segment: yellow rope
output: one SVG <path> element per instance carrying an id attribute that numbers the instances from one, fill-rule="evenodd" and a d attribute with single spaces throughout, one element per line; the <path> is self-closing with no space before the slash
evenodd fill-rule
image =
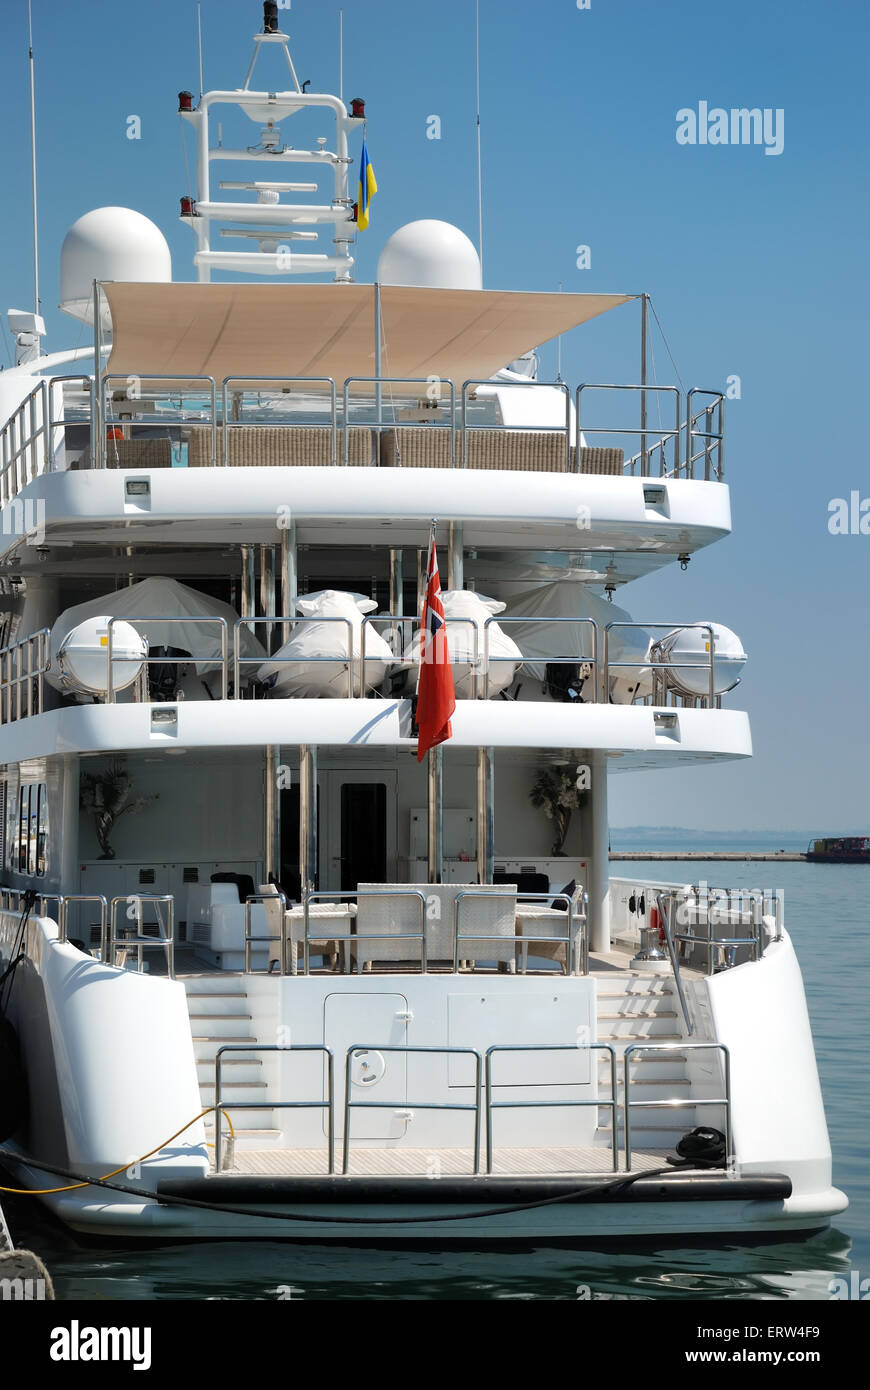
<path id="1" fill-rule="evenodd" d="M 0 1192 L 16 1195 L 50 1195 L 63 1193 L 91 1186 L 95 1182 L 106 1181 L 126 1171 L 137 1164 L 141 1164 L 164 1148 L 204 1116 L 219 1109 L 224 1114 L 230 1129 L 230 1137 L 236 1137 L 230 1114 L 222 1107 L 212 1106 L 205 1109 L 166 1140 L 141 1157 L 130 1161 L 97 1179 L 79 1182 L 65 1186 L 49 1189 L 22 1189 L 0 1186 Z M 220 1115 L 216 1122 L 220 1124 Z M 26 1159 L 21 1160 L 26 1164 Z M 144 1196 L 150 1195 L 143 1192 Z"/>

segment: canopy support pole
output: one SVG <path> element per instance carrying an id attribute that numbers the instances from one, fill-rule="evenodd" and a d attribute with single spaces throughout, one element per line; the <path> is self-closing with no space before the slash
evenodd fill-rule
<path id="1" fill-rule="evenodd" d="M 312 745 L 300 745 L 299 751 L 300 763 L 300 784 L 299 859 L 302 898 L 316 890 L 318 851 L 317 820 L 317 747 Z"/>
<path id="2" fill-rule="evenodd" d="M 463 522 L 459 521 L 449 523 L 448 538 L 448 589 L 453 590 L 463 590 L 464 584 Z"/>
<path id="3" fill-rule="evenodd" d="M 391 549 L 389 553 L 389 613 L 396 617 L 402 617 L 404 605 L 403 576 L 403 549 Z M 403 648 L 403 624 L 396 624 L 391 631 L 391 643 L 395 655 L 401 655 Z"/>
<path id="4" fill-rule="evenodd" d="M 265 882 L 269 882 L 280 877 L 280 799 L 278 795 L 278 769 L 280 765 L 280 746 L 268 745 L 265 750 L 264 825 L 264 846 Z"/>
<path id="5" fill-rule="evenodd" d="M 248 619 L 255 617 L 254 600 L 254 552 L 251 546 L 244 545 L 240 547 L 241 561 L 241 594 L 240 617 Z M 249 623 L 249 630 L 254 632 L 254 626 Z"/>
<path id="6" fill-rule="evenodd" d="M 443 879 L 443 750 L 440 744 L 428 751 L 428 882 L 439 885 Z"/>
<path id="7" fill-rule="evenodd" d="M 608 802 L 607 787 L 607 756 L 604 750 L 592 750 L 589 755 L 591 778 L 591 851 L 589 857 L 588 905 L 589 911 L 588 927 L 590 948 L 597 952 L 609 952 L 611 943 L 609 888 Z"/>
<path id="8" fill-rule="evenodd" d="M 291 520 L 280 531 L 281 543 L 280 566 L 281 570 L 281 610 L 285 618 L 289 619 L 295 614 L 298 591 L 298 552 L 295 520 Z M 281 639 L 282 645 L 290 639 L 291 627 L 289 620 L 281 624 Z"/>
<path id="9" fill-rule="evenodd" d="M 273 546 L 260 545 L 260 607 L 263 616 L 268 618 L 276 616 L 276 592 L 275 551 Z M 267 652 L 271 653 L 273 644 L 274 623 L 267 623 L 263 625 L 265 632 L 263 643 Z"/>
<path id="10" fill-rule="evenodd" d="M 478 750 L 477 765 L 477 860 L 478 880 L 480 884 L 492 884 L 494 874 L 494 748 L 481 746 Z"/>

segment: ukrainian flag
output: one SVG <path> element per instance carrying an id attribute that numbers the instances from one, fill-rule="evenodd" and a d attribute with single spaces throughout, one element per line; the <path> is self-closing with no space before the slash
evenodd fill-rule
<path id="1" fill-rule="evenodd" d="M 369 208 L 371 199 L 378 190 L 374 171 L 369 158 L 365 139 L 362 148 L 359 178 L 357 225 L 361 231 L 369 227 Z"/>

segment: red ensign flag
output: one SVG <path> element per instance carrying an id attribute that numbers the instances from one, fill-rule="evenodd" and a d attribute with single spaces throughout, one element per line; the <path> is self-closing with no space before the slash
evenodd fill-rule
<path id="1" fill-rule="evenodd" d="M 452 734 L 450 719 L 455 710 L 455 694 L 450 660 L 435 543 L 433 538 L 430 553 L 426 596 L 423 605 L 417 711 L 418 739 L 417 760 L 421 761 L 428 750 L 450 738 Z"/>

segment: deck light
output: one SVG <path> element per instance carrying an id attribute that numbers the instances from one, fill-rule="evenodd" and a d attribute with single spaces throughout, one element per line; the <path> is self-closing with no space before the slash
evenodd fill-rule
<path id="1" fill-rule="evenodd" d="M 193 94 L 189 91 L 182 91 L 178 93 L 178 112 L 191 112 L 193 109 Z"/>
<path id="2" fill-rule="evenodd" d="M 356 119 L 365 119 L 365 99 L 359 98 L 355 98 L 351 100 L 351 118 Z"/>

